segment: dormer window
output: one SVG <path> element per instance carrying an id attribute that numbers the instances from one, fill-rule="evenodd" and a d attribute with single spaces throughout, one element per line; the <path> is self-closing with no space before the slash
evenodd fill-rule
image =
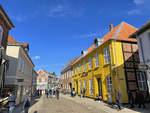
<path id="1" fill-rule="evenodd" d="M 103 40 L 103 39 L 96 38 L 94 41 L 95 47 L 96 48 L 100 46 L 102 44 Z"/>
<path id="2" fill-rule="evenodd" d="M 0 46 L 1 46 L 3 34 L 3 29 L 1 25 L 0 26 Z"/>

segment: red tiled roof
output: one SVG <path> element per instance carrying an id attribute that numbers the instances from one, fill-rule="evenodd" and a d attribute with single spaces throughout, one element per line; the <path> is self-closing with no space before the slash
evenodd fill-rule
<path id="1" fill-rule="evenodd" d="M 136 39 L 130 38 L 128 37 L 133 33 L 137 30 L 137 29 L 131 25 L 130 25 L 125 22 L 121 22 L 120 24 L 115 27 L 109 32 L 104 36 L 102 37 L 103 41 L 102 43 L 104 43 L 109 40 L 112 39 L 124 40 L 131 41 L 136 41 Z M 95 48 L 95 44 L 94 44 L 87 49 L 87 54 L 91 53 Z M 83 57 L 81 56 L 75 61 L 77 62 Z"/>
<path id="2" fill-rule="evenodd" d="M 27 43 L 23 43 L 17 42 L 14 38 L 9 35 L 8 38 L 8 44 L 20 44 L 24 47 L 28 47 L 30 45 Z"/>
<path id="3" fill-rule="evenodd" d="M 121 23 L 114 28 L 113 29 L 113 30 L 109 32 L 103 37 L 101 38 L 105 40 L 103 42 L 104 44 L 107 40 L 112 39 L 126 40 L 131 41 L 136 41 L 136 39 L 132 39 L 128 38 L 129 36 L 130 35 L 136 31 L 137 29 L 134 27 L 130 25 L 125 22 L 123 22 Z"/>

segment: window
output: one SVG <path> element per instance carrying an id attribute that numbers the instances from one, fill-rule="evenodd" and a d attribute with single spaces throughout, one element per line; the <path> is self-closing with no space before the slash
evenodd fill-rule
<path id="1" fill-rule="evenodd" d="M 22 72 L 24 72 L 24 67 L 25 63 L 24 65 L 24 59 L 22 62 Z"/>
<path id="2" fill-rule="evenodd" d="M 146 91 L 147 90 L 146 79 L 144 72 L 137 72 L 137 78 L 138 82 L 139 90 L 144 91 Z"/>
<path id="3" fill-rule="evenodd" d="M 97 52 L 95 55 L 95 66 L 97 67 L 99 65 L 98 54 Z"/>
<path id="4" fill-rule="evenodd" d="M 81 64 L 79 64 L 79 72 L 81 72 Z"/>
<path id="5" fill-rule="evenodd" d="M 18 66 L 18 70 L 21 70 L 21 56 L 19 56 Z"/>
<path id="6" fill-rule="evenodd" d="M 89 69 L 93 68 L 92 67 L 91 56 L 89 59 Z"/>
<path id="7" fill-rule="evenodd" d="M 83 65 L 83 71 L 85 71 L 86 65 L 85 67 L 86 63 L 84 60 Z"/>
<path id="8" fill-rule="evenodd" d="M 93 95 L 93 80 L 89 80 L 89 86 L 90 94 Z"/>
<path id="9" fill-rule="evenodd" d="M 109 63 L 110 62 L 110 58 L 109 47 L 105 48 L 104 49 L 104 54 L 105 64 Z"/>
<path id="10" fill-rule="evenodd" d="M 3 34 L 3 29 L 1 25 L 0 26 L 0 46 L 1 46 Z"/>
<path id="11" fill-rule="evenodd" d="M 110 76 L 106 78 L 107 90 L 110 94 L 112 91 L 112 80 Z"/>
<path id="12" fill-rule="evenodd" d="M 87 82 L 88 81 L 84 80 L 84 88 L 86 94 L 87 92 Z"/>

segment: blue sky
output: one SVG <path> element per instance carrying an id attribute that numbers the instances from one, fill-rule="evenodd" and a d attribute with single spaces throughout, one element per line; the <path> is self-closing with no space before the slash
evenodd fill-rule
<path id="1" fill-rule="evenodd" d="M 58 76 L 60 76 L 60 72 L 63 68 L 66 63 L 73 58 L 79 56 L 82 50 L 86 49 L 92 44 L 95 37 L 101 37 L 109 31 L 109 24 L 113 24 L 116 25 L 123 21 L 124 21 L 138 28 L 145 24 L 150 18 L 149 14 L 150 10 L 149 3 L 150 5 L 150 0 L 1 0 L 0 2 L 10 18 L 16 27 L 10 31 L 10 35 L 18 41 L 22 42 L 29 43 L 30 50 L 29 54 L 34 62 L 36 70 L 40 68 L 45 69 L 49 72 L 56 72 Z"/>

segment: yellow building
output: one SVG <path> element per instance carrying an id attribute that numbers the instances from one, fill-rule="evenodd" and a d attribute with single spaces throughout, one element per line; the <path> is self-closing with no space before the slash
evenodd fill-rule
<path id="1" fill-rule="evenodd" d="M 95 98 L 99 95 L 100 96 L 102 96 L 104 101 L 113 102 L 115 102 L 116 98 L 120 98 L 121 102 L 123 103 L 127 103 L 128 101 L 128 96 L 127 91 L 129 90 L 133 93 L 133 97 L 135 94 L 135 90 L 140 87 L 139 86 L 136 76 L 137 68 L 135 64 L 135 60 L 139 58 L 132 58 L 135 59 L 131 62 L 130 63 L 130 59 L 134 54 L 138 54 L 137 51 L 137 47 L 136 40 L 134 39 L 129 39 L 128 36 L 137 30 L 136 29 L 136 28 L 124 22 L 121 23 L 114 28 L 113 29 L 113 25 L 110 25 L 110 32 L 109 32 L 103 37 L 99 39 L 95 39 L 93 45 L 85 51 L 82 51 L 82 55 L 78 59 L 73 65 L 73 82 L 75 90 L 79 96 L 85 89 L 85 96 L 88 97 Z M 129 66 L 131 70 L 133 69 L 134 71 L 129 72 L 128 68 Z"/>

